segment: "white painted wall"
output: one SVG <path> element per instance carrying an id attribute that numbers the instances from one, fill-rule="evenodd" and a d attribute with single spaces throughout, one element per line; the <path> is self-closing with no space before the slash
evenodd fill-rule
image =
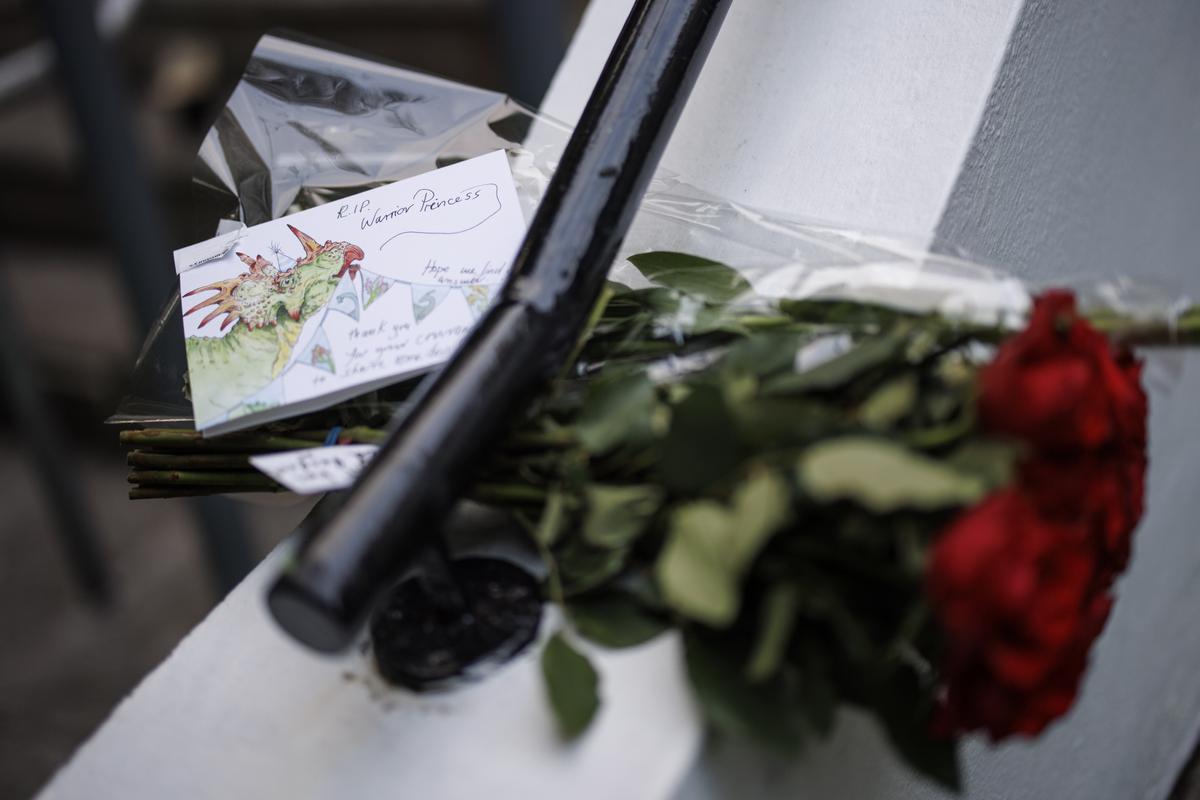
<path id="1" fill-rule="evenodd" d="M 969 147 L 1020 4 L 1012 0 L 735 0 L 664 158 L 664 165 L 695 185 L 736 201 L 820 219 L 848 220 L 867 228 L 922 236 L 933 231 Z M 574 124 L 632 4 L 631 0 L 594 0 L 542 107 L 543 112 Z"/>
<path id="2" fill-rule="evenodd" d="M 1032 281 L 1047 284 L 1064 275 L 1128 275 L 1144 291 L 1160 287 L 1164 298 L 1183 291 L 1200 298 L 1200 4 L 1192 0 L 1027 0 L 968 158 L 961 169 L 937 231 L 942 241 L 1006 264 Z M 1168 363 L 1178 374 L 1171 393 L 1153 393 L 1148 511 L 1137 535 L 1132 569 L 1120 584 L 1117 607 L 1099 646 L 1082 697 L 1070 718 L 1035 746 L 1012 749 L 974 763 L 978 797 L 1007 788 L 1010 797 L 1101 798 L 1165 798 L 1200 729 L 1200 523 L 1200 358 L 1191 354 Z"/>
<path id="3" fill-rule="evenodd" d="M 1035 277 L 1085 272 L 1165 277 L 1167 283 L 1196 287 L 1200 261 L 1200 39 L 1200 4 L 1192 0 L 1028 0 L 1015 28 L 1004 65 L 939 224 L 938 234 L 948 241 L 1002 261 Z"/>

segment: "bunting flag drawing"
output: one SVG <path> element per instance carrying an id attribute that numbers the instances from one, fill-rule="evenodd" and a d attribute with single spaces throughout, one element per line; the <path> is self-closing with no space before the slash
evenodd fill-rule
<path id="1" fill-rule="evenodd" d="M 414 318 L 417 323 L 422 322 L 445 298 L 449 294 L 451 286 L 409 284 L 412 296 L 412 306 Z"/>
<path id="2" fill-rule="evenodd" d="M 341 312 L 358 322 L 360 318 L 360 300 L 358 291 L 353 277 L 350 273 L 346 273 L 341 278 L 328 305 L 329 310 Z"/>
<path id="3" fill-rule="evenodd" d="M 336 374 L 336 366 L 334 362 L 332 351 L 328 337 L 323 329 L 319 329 L 314 336 L 304 362 L 312 366 L 326 371 L 332 374 Z"/>
<path id="4" fill-rule="evenodd" d="M 372 303 L 388 291 L 396 281 L 381 275 L 362 270 L 363 282 L 363 310 L 368 309 Z"/>
<path id="5" fill-rule="evenodd" d="M 462 291 L 467 303 L 472 316 L 476 321 L 482 316 L 489 306 L 491 301 L 493 287 L 489 285 L 471 285 L 462 287 Z"/>

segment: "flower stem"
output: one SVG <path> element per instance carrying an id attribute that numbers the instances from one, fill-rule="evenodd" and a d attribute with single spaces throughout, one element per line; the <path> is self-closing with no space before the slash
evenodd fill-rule
<path id="1" fill-rule="evenodd" d="M 189 453 L 185 452 L 169 453 L 158 453 L 136 450 L 128 453 L 126 459 L 129 466 L 142 469 L 159 470 L 241 470 L 250 468 L 249 455 L 213 453 Z"/>
<path id="2" fill-rule="evenodd" d="M 230 435 L 214 438 L 205 438 L 200 432 L 180 429 L 144 429 L 121 431 L 119 437 L 123 445 L 159 449 L 218 452 L 238 452 L 255 451 L 264 452 L 313 448 L 319 443 L 298 438 L 273 435 Z"/>
<path id="3" fill-rule="evenodd" d="M 280 487 L 219 486 L 187 487 L 180 486 L 164 487 L 155 487 L 134 486 L 129 489 L 129 499 L 134 500 L 159 499 L 166 499 L 186 497 L 201 497 L 222 494 L 274 492 L 281 491 Z"/>
<path id="4" fill-rule="evenodd" d="M 1106 311 L 1094 312 L 1086 315 L 1092 326 L 1119 342 L 1133 346 L 1153 347 L 1158 346 L 1188 346 L 1200 344 L 1200 307 L 1191 306 L 1180 314 L 1166 319 L 1149 319 L 1126 316 Z"/>
<path id="5" fill-rule="evenodd" d="M 539 505 L 545 502 L 548 492 L 542 488 L 525 484 L 512 484 L 478 483 L 469 489 L 468 494 L 471 498 L 482 503 L 496 505 Z"/>
<path id="6" fill-rule="evenodd" d="M 278 488 L 278 484 L 272 479 L 265 475 L 252 470 L 200 471 L 176 470 L 149 470 L 135 469 L 130 471 L 128 478 L 129 483 L 141 485 L 190 486 L 239 486 L 272 489 Z"/>

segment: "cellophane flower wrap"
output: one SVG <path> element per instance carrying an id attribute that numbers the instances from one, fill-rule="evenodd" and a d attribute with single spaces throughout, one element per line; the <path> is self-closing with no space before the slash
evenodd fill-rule
<path id="1" fill-rule="evenodd" d="M 542 655 L 550 702 L 566 736 L 584 735 L 600 703 L 587 648 L 636 646 L 669 630 L 682 637 L 693 694 L 712 727 L 790 750 L 833 729 L 840 705 L 874 713 L 902 758 L 935 780 L 957 787 L 956 744 L 962 735 L 1035 735 L 1069 710 L 1113 602 L 1113 584 L 1129 562 L 1145 493 L 1147 399 L 1134 344 L 1195 341 L 1200 315 L 1179 301 L 1132 314 L 1112 302 L 1080 308 L 1072 291 L 1032 289 L 999 271 L 890 238 L 769 214 L 715 198 L 662 172 L 654 181 L 571 363 L 529 403 L 470 482 L 469 500 L 503 510 L 539 565 L 546 598 L 565 612 Z M 201 154 L 197 183 L 203 217 L 198 239 L 238 223 L 252 224 L 501 147 L 506 149 L 526 211 L 534 209 L 566 138 L 566 129 L 493 94 L 273 36 L 264 38 Z M 188 459 L 207 445 L 189 431 L 176 297 L 140 357 L 133 391 L 114 421 L 161 428 L 125 434 L 133 463 L 175 464 L 192 494 L 205 492 L 204 462 Z M 245 466 L 242 484 L 237 453 L 319 445 L 336 424 L 344 441 L 376 441 L 389 414 L 402 413 L 410 383 L 309 417 L 223 438 L 221 491 L 277 489 Z M 160 497 L 178 491 L 135 469 L 133 496 Z"/>

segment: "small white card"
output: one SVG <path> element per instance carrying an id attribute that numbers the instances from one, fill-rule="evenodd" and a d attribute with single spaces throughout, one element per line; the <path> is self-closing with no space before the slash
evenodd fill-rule
<path id="1" fill-rule="evenodd" d="M 379 449 L 376 445 L 364 444 L 360 445 L 338 445 L 252 456 L 249 461 L 254 467 L 294 493 L 305 495 L 348 488 Z"/>
<path id="2" fill-rule="evenodd" d="M 210 435 L 229 432 L 313 411 L 428 369 L 446 360 L 496 296 L 526 229 L 505 152 L 498 151 L 263 224 L 230 232 L 174 253 L 183 302 L 185 339 L 196 428 Z"/>

